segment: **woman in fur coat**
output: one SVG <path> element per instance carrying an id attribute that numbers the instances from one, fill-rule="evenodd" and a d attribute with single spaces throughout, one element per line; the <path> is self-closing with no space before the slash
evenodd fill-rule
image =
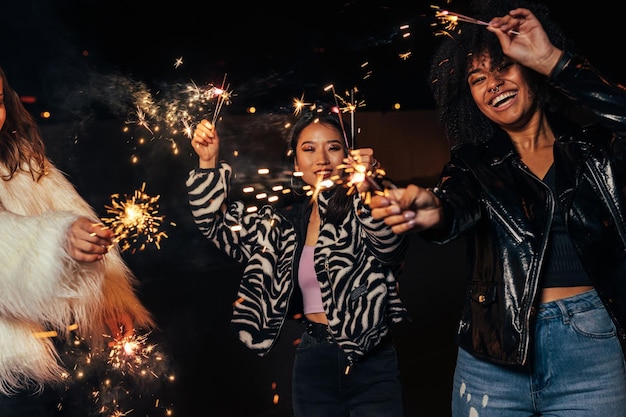
<path id="1" fill-rule="evenodd" d="M 61 381 L 66 370 L 54 345 L 74 334 L 84 339 L 94 348 L 113 340 L 102 335 L 118 339 L 132 334 L 135 328 L 153 328 L 153 318 L 134 293 L 137 281 L 114 244 L 112 231 L 104 226 L 93 209 L 79 194 L 63 173 L 56 168 L 46 156 L 44 144 L 35 121 L 22 104 L 17 94 L 9 85 L 4 72 L 0 68 L 0 414 L 5 415 L 3 405 L 9 396 L 21 393 L 39 393 L 48 385 Z M 54 340 L 46 334 L 55 334 Z"/>

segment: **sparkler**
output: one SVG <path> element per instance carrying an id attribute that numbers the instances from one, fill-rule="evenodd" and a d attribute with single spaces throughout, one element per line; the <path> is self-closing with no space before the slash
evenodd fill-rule
<path id="1" fill-rule="evenodd" d="M 347 182 L 343 178 L 336 182 L 342 184 L 348 188 L 348 194 L 358 191 L 360 187 L 363 183 L 368 183 L 368 190 L 361 192 L 362 197 L 368 204 L 372 192 L 381 195 L 385 194 L 385 188 L 377 180 L 384 180 L 386 176 L 386 171 L 380 167 L 373 170 L 368 170 L 366 166 L 362 161 L 358 150 L 352 152 L 346 163 L 340 165 L 336 168 L 341 169 L 347 176 Z M 395 188 L 394 184 L 390 183 L 389 187 Z"/>
<path id="2" fill-rule="evenodd" d="M 351 149 L 354 149 L 355 145 L 355 113 L 358 107 L 362 107 L 366 105 L 364 101 L 355 102 L 355 93 L 359 91 L 354 87 L 348 92 L 346 92 L 346 95 L 349 95 L 350 100 L 347 101 L 341 97 L 335 97 L 345 105 L 339 109 L 343 112 L 349 112 L 351 120 Z"/>
<path id="3" fill-rule="evenodd" d="M 225 88 L 226 77 L 226 73 L 222 82 L 222 87 L 218 91 L 216 106 L 213 116 L 212 123 L 214 126 L 217 120 L 223 104 L 230 104 L 231 93 L 227 89 L 227 85 Z"/>
<path id="4" fill-rule="evenodd" d="M 65 377 L 67 381 L 67 388 L 58 405 L 59 409 L 64 406 L 65 395 L 85 395 L 93 401 L 94 411 L 85 414 L 106 417 L 118 417 L 129 415 L 133 411 L 141 413 L 141 409 L 151 410 L 150 415 L 172 416 L 171 404 L 162 398 L 154 397 L 164 388 L 163 383 L 173 383 L 176 378 L 169 371 L 169 362 L 167 357 L 156 349 L 156 344 L 148 344 L 148 334 L 134 334 L 111 343 L 109 348 L 94 349 L 86 340 L 76 336 L 75 340 L 61 354 L 65 363 L 73 363 Z"/>
<path id="5" fill-rule="evenodd" d="M 191 139 L 196 122 L 207 116 L 209 106 L 215 106 L 212 116 L 214 124 L 218 119 L 224 105 L 229 105 L 234 94 L 225 84 L 226 78 L 224 78 L 223 86 L 219 87 L 212 84 L 199 85 L 192 81 L 188 83 L 164 87 L 154 94 L 144 85 L 140 85 L 138 89 L 132 93 L 132 109 L 125 122 L 126 125 L 135 125 L 139 129 L 146 131 L 153 137 L 148 140 L 164 139 L 175 155 L 179 153 L 178 138 L 179 134 Z M 142 136 L 136 138 L 138 144 L 143 145 L 149 141 Z M 125 126 L 123 130 L 126 133 L 134 134 L 135 130 Z M 132 163 L 137 163 L 139 159 L 135 153 L 132 157 Z M 182 57 L 177 60 L 182 63 Z"/>
<path id="6" fill-rule="evenodd" d="M 166 233 L 159 230 L 164 217 L 158 214 L 158 206 L 157 202 L 160 196 L 152 197 L 145 193 L 145 182 L 140 189 L 135 191 L 132 197 L 125 196 L 123 200 L 119 198 L 119 194 L 115 194 L 111 196 L 112 200 L 110 205 L 105 206 L 108 213 L 114 216 L 101 219 L 103 223 L 111 227 L 116 236 L 115 241 L 119 243 L 121 248 L 122 252 L 131 249 L 133 254 L 137 249 L 137 245 L 141 251 L 149 244 L 153 244 L 160 250 L 160 242 L 162 238 L 167 238 Z"/>
<path id="7" fill-rule="evenodd" d="M 435 16 L 439 21 L 443 23 L 446 30 L 455 30 L 459 22 L 463 22 L 473 24 L 485 26 L 489 26 L 489 23 L 484 21 L 461 14 L 442 9 L 438 6 L 430 6 L 436 9 Z M 520 33 L 514 30 L 509 31 L 510 34 L 519 35 Z"/>
<path id="8" fill-rule="evenodd" d="M 139 335 L 134 334 L 114 342 L 107 361 L 113 368 L 119 370 L 123 373 L 147 373 L 154 374 L 154 371 L 149 368 L 142 368 L 147 365 L 147 362 L 156 345 L 151 345 L 146 343 L 149 334 Z"/>
<path id="9" fill-rule="evenodd" d="M 349 149 L 354 149 L 355 145 L 355 113 L 357 108 L 366 106 L 364 100 L 356 101 L 355 94 L 359 90 L 355 87 L 345 93 L 345 95 L 350 98 L 348 100 L 337 94 L 333 84 L 332 84 L 324 88 L 325 91 L 332 91 L 335 104 L 339 113 L 350 113 L 351 125 L 351 132 L 350 143 L 348 143 L 347 134 L 340 114 L 339 118 L 346 146 Z"/>
<path id="10" fill-rule="evenodd" d="M 339 120 L 341 128 L 344 138 L 344 142 L 347 149 L 351 149 L 351 147 L 348 141 L 347 135 L 341 114 L 339 114 Z M 330 83 L 330 85 L 324 88 L 324 91 L 328 91 L 331 90 L 334 98 L 338 113 L 340 110 L 340 105 L 339 107 L 338 97 L 335 91 L 334 85 Z"/>
<path id="11" fill-rule="evenodd" d="M 307 106 L 311 106 L 313 104 L 311 103 L 306 103 L 304 100 L 304 94 L 303 94 L 300 99 L 295 98 L 293 99 L 294 111 L 294 115 L 297 115 L 301 113 L 303 108 Z"/>
<path id="12" fill-rule="evenodd" d="M 139 104 L 136 107 L 137 109 L 136 113 L 137 119 L 133 121 L 134 120 L 130 120 L 126 122 L 127 124 L 134 123 L 145 128 L 147 130 L 152 134 L 154 133 L 152 129 L 150 128 L 146 115 L 145 111 L 141 108 Z"/>

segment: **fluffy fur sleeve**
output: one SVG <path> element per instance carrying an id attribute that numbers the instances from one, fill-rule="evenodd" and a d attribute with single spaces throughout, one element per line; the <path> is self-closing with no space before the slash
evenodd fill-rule
<path id="1" fill-rule="evenodd" d="M 86 326 L 90 317 L 94 317 L 101 305 L 104 266 L 97 263 L 79 265 L 69 257 L 65 250 L 66 230 L 76 217 L 73 213 L 51 212 L 36 216 L 23 216 L 2 210 L 0 214 L 0 273 L 0 316 L 47 324 L 62 331 L 70 326 L 75 321 L 80 325 Z"/>
<path id="2" fill-rule="evenodd" d="M 123 312 L 132 316 L 137 326 L 145 327 L 154 326 L 152 318 L 137 296 L 136 289 L 138 282 L 123 260 L 118 248 L 114 248 L 98 263 L 80 263 L 73 260 L 65 251 L 65 235 L 70 224 L 79 216 L 87 216 L 95 222 L 99 221 L 96 212 L 80 195 L 64 174 L 48 161 L 47 174 L 36 183 L 28 172 L 18 171 L 10 181 L 0 180 L 0 213 L 8 221 L 0 220 L 0 233 L 3 249 L 0 254 L 1 265 L 8 265 L 12 268 L 0 268 L 0 314 L 14 316 L 18 314 L 40 323 L 53 324 L 62 333 L 71 318 L 77 324 L 79 333 L 93 335 L 102 334 L 106 318 Z"/>

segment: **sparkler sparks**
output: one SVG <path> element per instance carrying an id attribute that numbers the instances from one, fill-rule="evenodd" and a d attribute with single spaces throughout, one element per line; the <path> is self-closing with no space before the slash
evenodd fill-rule
<path id="1" fill-rule="evenodd" d="M 114 343 L 109 353 L 108 364 L 124 373 L 128 372 L 133 373 L 137 372 L 144 374 L 149 373 L 155 375 L 155 372 L 146 366 L 155 346 L 147 344 L 148 334 L 142 335 L 137 335 L 133 335 L 120 339 Z"/>
<path id="2" fill-rule="evenodd" d="M 216 106 L 213 116 L 212 124 L 215 125 L 216 121 L 217 121 L 223 105 L 226 104 L 226 105 L 230 104 L 231 94 L 228 90 L 228 86 L 225 86 L 226 80 L 226 75 L 225 73 L 221 88 L 218 89 L 217 99 Z"/>
<path id="3" fill-rule="evenodd" d="M 214 123 L 219 119 L 221 111 L 225 105 L 229 105 L 234 94 L 225 84 L 225 77 L 222 86 L 218 87 L 211 83 L 204 85 L 199 85 L 192 81 L 188 83 L 163 86 L 155 95 L 142 85 L 132 95 L 132 108 L 125 122 L 126 125 L 134 125 L 139 129 L 131 129 L 127 126 L 123 128 L 124 133 L 131 135 L 138 145 L 143 145 L 149 141 L 163 139 L 175 155 L 179 153 L 178 139 L 183 136 L 187 139 L 192 137 L 194 127 L 199 120 L 206 118 L 212 118 Z M 133 153 L 132 160 L 133 164 L 139 163 L 139 157 Z M 145 132 L 152 136 L 151 138 L 144 138 Z M 182 64 L 182 57 L 176 60 Z"/>
<path id="4" fill-rule="evenodd" d="M 132 197 L 125 196 L 123 200 L 119 198 L 119 194 L 115 194 L 111 196 L 111 204 L 106 206 L 107 212 L 114 216 L 101 219 L 103 223 L 112 228 L 116 237 L 115 239 L 120 245 L 122 252 L 130 249 L 132 254 L 137 250 L 143 250 L 148 244 L 154 244 L 159 250 L 161 239 L 168 237 L 166 233 L 160 230 L 164 216 L 158 214 L 158 201 L 160 196 L 152 197 L 145 193 L 145 182 L 140 189 L 135 191 Z"/>
<path id="5" fill-rule="evenodd" d="M 345 163 L 338 166 L 347 176 L 347 180 L 342 179 L 336 183 L 342 184 L 348 188 L 348 195 L 358 191 L 361 195 L 365 202 L 368 203 L 371 197 L 372 192 L 379 194 L 385 194 L 385 188 L 396 188 L 393 184 L 388 181 L 388 184 L 384 181 L 386 177 L 386 171 L 380 167 L 373 170 L 368 170 L 366 165 L 362 161 L 358 150 L 353 150 Z M 367 183 L 365 191 L 359 191 L 363 187 L 363 183 Z"/>
<path id="6" fill-rule="evenodd" d="M 349 96 L 349 101 L 336 93 L 334 85 L 331 84 L 324 88 L 324 91 L 332 91 L 333 96 L 338 113 L 344 113 L 349 112 L 351 119 L 351 127 L 350 144 L 348 141 L 348 137 L 341 115 L 339 115 L 339 119 L 344 137 L 346 148 L 353 149 L 355 145 L 355 139 L 354 124 L 355 113 L 357 108 L 365 106 L 365 102 L 361 100 L 357 102 L 354 95 L 357 91 L 356 87 L 352 88 L 349 92 L 346 92 L 346 96 Z"/>
<path id="7" fill-rule="evenodd" d="M 294 115 L 299 115 L 305 107 L 313 105 L 311 104 L 313 103 L 308 103 L 304 101 L 304 95 L 302 95 L 300 99 L 294 98 L 293 101 L 294 111 Z"/>
<path id="8" fill-rule="evenodd" d="M 449 31 L 450 32 L 456 30 L 459 22 L 463 22 L 473 24 L 484 26 L 489 26 L 489 23 L 484 21 L 461 14 L 442 9 L 438 6 L 431 5 L 432 8 L 436 9 L 435 16 L 442 25 L 443 23 L 444 30 L 443 32 L 439 32 L 439 34 L 450 35 Z M 508 32 L 510 34 L 519 35 L 520 33 L 516 31 L 512 30 Z"/>
<path id="9" fill-rule="evenodd" d="M 111 343 L 109 348 L 94 348 L 82 338 L 76 337 L 61 354 L 64 362 L 73 364 L 65 377 L 67 381 L 66 387 L 57 407 L 73 406 L 74 397 L 83 396 L 92 400 L 94 409 L 84 415 L 108 417 L 118 417 L 137 414 L 156 416 L 172 416 L 172 403 L 159 395 L 170 391 L 170 386 L 176 379 L 169 369 L 169 361 L 166 355 L 156 349 L 157 344 L 148 344 L 148 334 L 134 334 Z M 150 410 L 150 414 L 145 413 L 141 410 Z"/>
<path id="10" fill-rule="evenodd" d="M 141 108 L 139 104 L 138 103 L 136 107 L 137 109 L 136 113 L 137 119 L 135 120 L 130 120 L 125 123 L 129 124 L 133 123 L 135 124 L 143 127 L 147 130 L 152 134 L 154 133 L 152 129 L 151 129 L 146 116 L 146 112 Z"/>

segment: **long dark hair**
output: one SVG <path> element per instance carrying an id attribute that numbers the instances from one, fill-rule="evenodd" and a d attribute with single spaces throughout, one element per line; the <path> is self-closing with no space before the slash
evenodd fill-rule
<path id="1" fill-rule="evenodd" d="M 295 160 L 297 143 L 303 130 L 308 126 L 314 123 L 319 123 L 330 127 L 336 130 L 345 140 L 345 126 L 342 119 L 340 119 L 341 115 L 331 111 L 305 111 L 294 124 L 289 133 L 287 139 L 287 158 L 293 167 Z M 326 221 L 336 225 L 341 224 L 348 214 L 352 207 L 353 196 L 348 194 L 348 189 L 341 186 L 336 186 L 331 191 L 333 194 L 329 201 L 326 214 Z M 343 144 L 345 157 L 349 150 L 344 140 Z"/>
<path id="2" fill-rule="evenodd" d="M 6 119 L 0 131 L 0 160 L 7 168 L 9 172 L 2 175 L 2 180 L 9 181 L 18 170 L 28 171 L 36 182 L 45 174 L 46 163 L 44 143 L 38 126 L 34 118 L 23 105 L 16 91 L 12 89 L 2 68 L 0 68 L 0 78 L 3 88 Z"/>
<path id="3" fill-rule="evenodd" d="M 431 88 L 437 108 L 439 120 L 449 141 L 453 144 L 482 142 L 492 137 L 497 126 L 480 111 L 474 102 L 467 81 L 467 70 L 473 56 L 488 53 L 494 67 L 502 63 L 504 56 L 497 37 L 480 25 L 466 24 L 460 22 L 456 32 L 442 38 L 432 57 L 429 78 Z M 473 0 L 467 12 L 471 17 L 488 22 L 495 16 L 504 16 L 512 9 L 520 7 L 531 9 L 543 26 L 549 38 L 555 46 L 576 53 L 574 43 L 566 38 L 561 30 L 549 17 L 548 7 L 539 3 L 522 0 Z M 524 75 L 540 107 L 545 110 L 563 109 L 568 102 L 564 96 L 550 85 L 546 77 L 530 69 L 523 67 Z"/>

